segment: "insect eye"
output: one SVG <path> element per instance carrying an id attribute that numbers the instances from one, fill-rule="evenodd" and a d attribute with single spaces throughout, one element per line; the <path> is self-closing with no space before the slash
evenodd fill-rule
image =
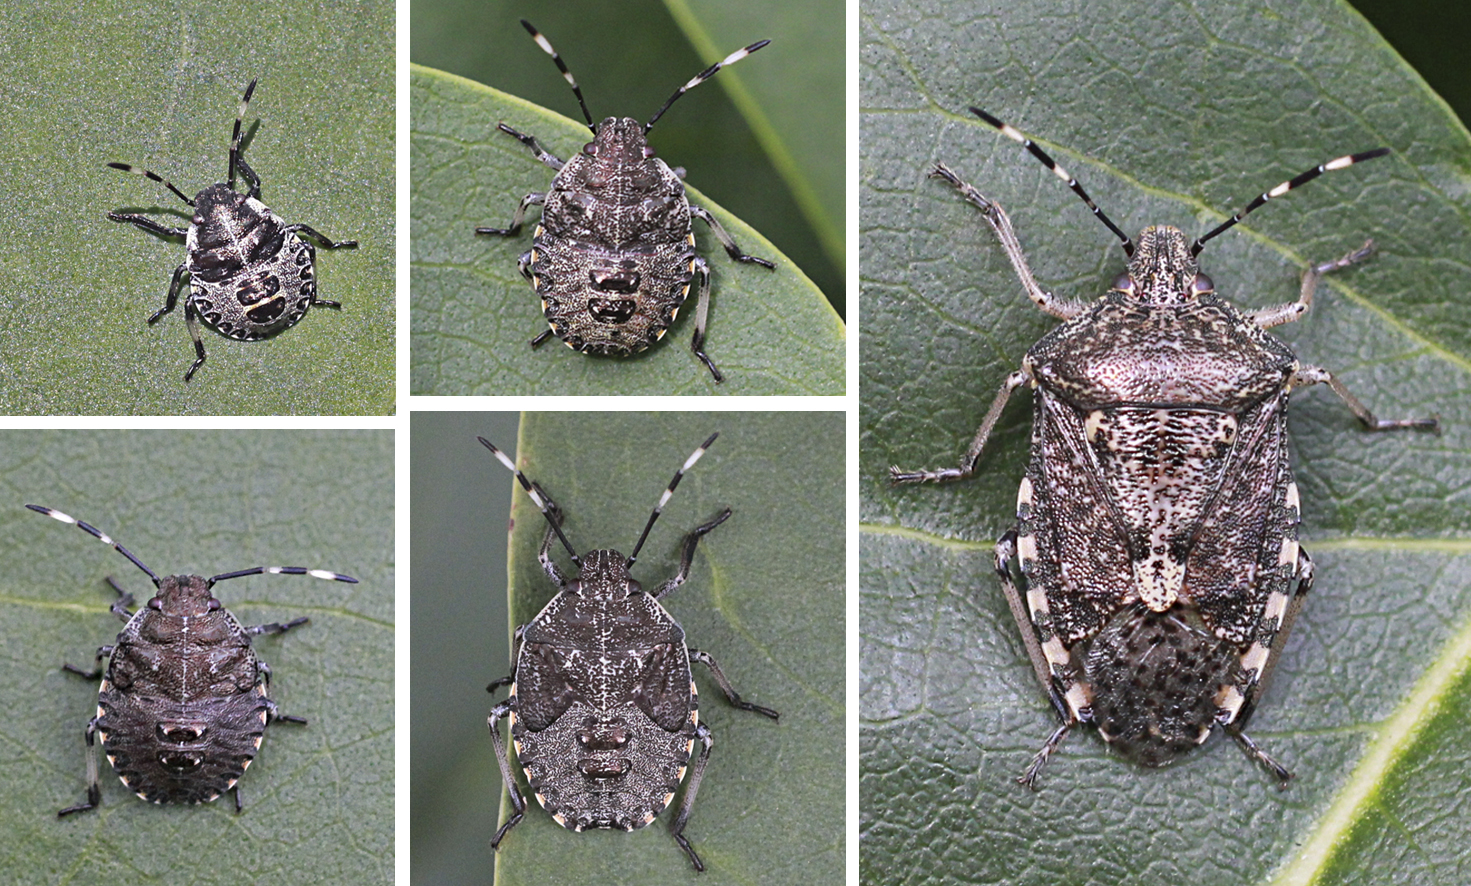
<path id="1" fill-rule="evenodd" d="M 1132 295 L 1136 292 L 1135 284 L 1129 273 L 1125 272 L 1116 277 L 1112 286 L 1113 290 Z"/>
<path id="2" fill-rule="evenodd" d="M 596 156 L 597 152 L 597 147 L 595 143 L 586 143 L 583 148 L 583 153 L 589 156 Z"/>
<path id="3" fill-rule="evenodd" d="M 628 592 L 631 594 L 635 594 L 642 593 L 642 586 L 637 580 L 629 579 L 627 583 Z"/>
<path id="4" fill-rule="evenodd" d="M 161 611 L 162 607 L 162 603 L 160 597 L 152 597 L 147 603 L 148 608 Z"/>
<path id="5" fill-rule="evenodd" d="M 655 156 L 655 151 L 651 147 L 645 146 L 642 152 L 644 158 L 650 158 Z"/>
<path id="6" fill-rule="evenodd" d="M 209 611 L 216 611 L 222 608 L 222 605 L 218 599 L 211 598 L 207 607 Z"/>
<path id="7" fill-rule="evenodd" d="M 1191 285 L 1191 292 L 1196 295 L 1209 293 L 1214 291 L 1213 281 L 1206 275 L 1202 273 L 1197 273 Z"/>

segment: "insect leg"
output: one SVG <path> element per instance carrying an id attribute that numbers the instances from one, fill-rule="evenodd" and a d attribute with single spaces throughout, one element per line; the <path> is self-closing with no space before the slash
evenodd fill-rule
<path id="1" fill-rule="evenodd" d="M 560 171 L 564 165 L 563 161 L 544 149 L 534 136 L 522 133 L 503 123 L 498 123 L 498 129 L 518 139 L 521 143 L 529 148 L 539 161 L 555 170 Z"/>
<path id="2" fill-rule="evenodd" d="M 164 306 L 149 317 L 147 323 L 151 325 L 157 321 L 163 316 L 175 309 L 178 295 L 184 280 L 189 274 L 187 263 L 178 266 L 174 271 L 166 298 L 166 302 Z"/>
<path id="3" fill-rule="evenodd" d="M 87 746 L 87 776 L 88 782 L 87 799 L 84 803 L 62 809 L 58 813 L 58 817 L 62 817 L 72 813 L 90 810 L 96 808 L 100 803 L 100 786 L 95 737 L 97 729 L 97 720 L 94 716 L 89 722 L 85 731 L 85 738 Z"/>
<path id="4" fill-rule="evenodd" d="M 701 537 L 730 517 L 732 512 L 729 508 L 725 508 L 715 518 L 691 531 L 683 541 L 680 566 L 676 575 L 667 580 L 652 592 L 651 597 L 658 600 L 684 583 L 688 576 L 696 547 Z"/>
<path id="5" fill-rule="evenodd" d="M 694 204 L 690 204 L 690 211 L 692 216 L 701 220 L 706 223 L 725 249 L 730 257 L 737 262 L 758 264 L 769 269 L 775 269 L 774 263 L 768 260 L 752 256 L 743 252 L 733 238 L 713 215 L 703 208 Z"/>
<path id="6" fill-rule="evenodd" d="M 281 714 L 275 702 L 269 699 L 264 699 L 268 715 L 268 723 L 278 721 L 306 725 L 308 721 L 304 718 L 288 715 Z M 261 668 L 265 674 L 269 675 L 269 669 L 262 663 Z M 266 682 L 269 682 L 268 677 Z"/>
<path id="7" fill-rule="evenodd" d="M 76 666 L 64 663 L 62 670 L 93 680 L 100 678 L 104 672 L 101 664 L 104 658 L 110 657 L 114 650 L 113 646 L 106 645 L 98 647 L 94 662 L 94 669 L 90 671 L 85 671 Z"/>
<path id="8" fill-rule="evenodd" d="M 1320 383 L 1326 383 L 1368 430 L 1376 431 L 1400 428 L 1412 428 L 1439 433 L 1439 416 L 1426 418 L 1393 420 L 1379 419 L 1360 401 L 1328 370 L 1316 366 L 1302 365 L 1293 375 L 1289 383 L 1294 387 L 1305 387 Z"/>
<path id="9" fill-rule="evenodd" d="M 1311 308 L 1314 294 L 1319 282 L 1324 275 L 1366 260 L 1376 250 L 1372 238 L 1358 249 L 1337 259 L 1312 266 L 1302 274 L 1300 296 L 1297 301 L 1261 309 L 1250 313 L 1250 318 L 1264 329 L 1295 321 Z"/>
<path id="10" fill-rule="evenodd" d="M 108 575 L 105 580 L 118 595 L 118 599 L 114 601 L 110 608 L 112 613 L 124 621 L 130 620 L 133 614 L 129 609 L 136 603 L 132 594 L 121 587 L 114 577 Z"/>
<path id="11" fill-rule="evenodd" d="M 259 200 L 261 193 L 261 181 L 257 173 L 247 164 L 242 155 L 237 155 L 235 161 L 243 178 L 249 186 L 248 196 Z"/>
<path id="12" fill-rule="evenodd" d="M 698 282 L 698 291 L 695 328 L 691 344 L 692 351 L 710 370 L 716 383 L 724 382 L 723 376 L 705 352 L 704 343 L 708 317 L 710 290 L 710 275 L 708 263 L 700 256 L 696 256 L 692 261 L 694 277 Z"/>
<path id="13" fill-rule="evenodd" d="M 305 224 L 290 224 L 283 229 L 288 232 L 306 234 L 319 242 L 325 249 L 350 248 L 355 248 L 359 245 L 356 240 L 333 241 L 310 226 Z"/>
<path id="14" fill-rule="evenodd" d="M 245 632 L 252 635 L 261 634 L 278 634 L 283 633 L 292 628 L 308 622 L 309 617 L 299 617 L 285 623 L 273 623 L 244 627 Z"/>
<path id="15" fill-rule="evenodd" d="M 684 829 L 692 810 L 692 806 L 703 776 L 713 744 L 713 737 L 706 725 L 702 723 L 695 727 L 694 737 L 702 741 L 702 749 L 691 768 L 691 774 L 678 812 L 670 827 L 671 835 L 686 853 L 697 871 L 705 871 L 704 865 L 683 834 Z"/>
<path id="16" fill-rule="evenodd" d="M 713 677 L 731 705 L 743 710 L 750 711 L 761 714 L 775 720 L 779 719 L 778 711 L 742 700 L 713 658 L 708 654 L 698 650 L 690 649 L 689 654 L 691 660 L 703 663 L 709 668 Z"/>
<path id="17" fill-rule="evenodd" d="M 188 383 L 198 368 L 205 362 L 206 356 L 198 326 L 197 312 L 192 295 L 186 299 L 185 316 L 186 326 L 196 351 L 196 360 L 186 372 L 184 379 Z M 167 307 L 172 307 L 172 297 Z"/>
<path id="18" fill-rule="evenodd" d="M 113 221 L 133 224 L 150 232 L 165 237 L 180 237 L 187 236 L 188 228 L 173 228 L 167 227 L 154 220 L 140 214 L 131 213 L 109 212 L 106 216 Z"/>
<path id="19" fill-rule="evenodd" d="M 984 446 L 1012 393 L 1028 381 L 1029 377 L 1025 371 L 1019 369 L 1008 376 L 994 399 L 959 467 L 936 470 L 904 471 L 895 466 L 890 466 L 890 478 L 892 483 L 917 482 L 945 482 L 967 478 L 973 475 Z"/>
<path id="20" fill-rule="evenodd" d="M 946 164 L 938 163 L 928 177 L 942 179 L 960 191 L 963 197 L 982 211 L 985 220 L 995 233 L 1030 299 L 1044 312 L 1064 320 L 1078 316 L 1088 307 L 1082 302 L 1059 298 L 1041 289 L 1029 267 L 1009 217 L 999 205 L 985 197 L 975 188 L 961 179 Z"/>
<path id="21" fill-rule="evenodd" d="M 514 811 L 511 817 L 496 833 L 491 841 L 491 847 L 495 849 L 509 830 L 521 821 L 526 808 L 526 803 L 514 779 L 505 747 L 497 726 L 499 720 L 509 715 L 511 711 L 511 702 L 507 700 L 496 705 L 489 714 L 487 722 L 492 739 L 495 753 Z"/>
<path id="22" fill-rule="evenodd" d="M 531 206 L 541 206 L 545 204 L 546 194 L 532 192 L 523 197 L 514 214 L 513 219 L 508 228 L 476 227 L 474 232 L 478 235 L 491 235 L 514 236 L 519 233 L 522 226 L 527 208 Z"/>

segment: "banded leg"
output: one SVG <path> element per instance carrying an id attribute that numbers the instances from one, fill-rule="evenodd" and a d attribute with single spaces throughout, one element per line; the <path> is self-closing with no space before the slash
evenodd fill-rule
<path id="1" fill-rule="evenodd" d="M 1324 275 L 1364 261 L 1374 253 L 1375 245 L 1372 239 L 1358 249 L 1334 260 L 1317 264 L 1304 271 L 1301 280 L 1300 296 L 1297 301 L 1260 309 L 1250 313 L 1250 318 L 1264 329 L 1295 321 L 1311 308 L 1316 288 Z"/>
<path id="2" fill-rule="evenodd" d="M 70 814 L 95 809 L 100 803 L 100 786 L 96 742 L 97 720 L 94 716 L 89 722 L 85 731 L 85 739 L 87 747 L 87 798 L 83 803 L 62 809 L 57 813 L 60 818 Z"/>
<path id="3" fill-rule="evenodd" d="M 744 253 L 733 238 L 713 215 L 702 207 L 692 203 L 690 207 L 691 215 L 705 222 L 722 245 L 730 257 L 737 262 L 757 264 L 772 270 L 776 267 L 773 262 Z"/>
<path id="4" fill-rule="evenodd" d="M 549 522 L 538 551 L 538 560 L 544 572 L 552 581 L 559 592 L 566 588 L 566 579 L 550 555 L 552 539 L 556 536 L 552 526 L 560 527 L 565 519 L 564 513 L 560 507 L 544 490 L 538 483 L 532 483 L 533 487 L 545 502 L 544 513 Z M 525 625 L 517 628 L 517 636 L 518 642 Z"/>
<path id="5" fill-rule="evenodd" d="M 496 849 L 508 831 L 522 820 L 526 809 L 526 803 L 514 778 L 503 740 L 497 728 L 497 723 L 511 713 L 511 701 L 507 700 L 496 705 L 489 714 L 487 722 L 493 743 L 495 755 L 514 810 L 512 815 L 505 824 L 500 827 L 490 842 L 491 848 Z"/>
<path id="6" fill-rule="evenodd" d="M 111 604 L 110 611 L 121 620 L 125 622 L 129 621 L 134 614 L 128 610 L 136 603 L 133 595 L 124 589 L 111 575 L 105 579 L 119 597 Z M 104 658 L 109 658 L 113 652 L 114 646 L 105 645 L 98 648 L 94 662 L 94 670 L 85 671 L 68 663 L 63 663 L 62 670 L 93 680 L 99 679 L 104 673 L 102 662 Z"/>
<path id="7" fill-rule="evenodd" d="M 1009 375 L 995 397 L 959 467 L 933 470 L 904 471 L 895 466 L 890 466 L 890 478 L 892 483 L 919 482 L 946 482 L 968 478 L 973 475 L 987 439 L 1001 415 L 1011 395 L 1015 390 L 1028 382 L 1029 376 L 1021 369 Z"/>
<path id="8" fill-rule="evenodd" d="M 653 599 L 658 600 L 684 583 L 687 579 L 692 563 L 695 550 L 700 538 L 728 519 L 732 512 L 726 508 L 710 521 L 699 526 L 686 535 L 683 543 L 679 569 L 676 575 L 662 583 L 651 595 Z"/>
<path id="9" fill-rule="evenodd" d="M 1060 298 L 1042 289 L 1033 275 L 1008 215 L 999 205 L 985 197 L 974 187 L 961 179 L 945 164 L 939 162 L 928 177 L 944 180 L 958 190 L 966 200 L 981 210 L 984 219 L 997 236 L 1030 300 L 1045 313 L 1066 320 L 1078 316 L 1087 308 L 1082 302 Z"/>
<path id="10" fill-rule="evenodd" d="M 726 677 L 714 659 L 706 653 L 690 648 L 689 655 L 691 660 L 705 664 L 710 670 L 712 676 L 731 705 L 742 710 L 754 712 L 770 718 L 779 721 L 779 713 L 772 709 L 743 700 Z"/>
<path id="11" fill-rule="evenodd" d="M 683 832 L 688 820 L 714 743 L 713 737 L 706 724 L 702 723 L 695 727 L 693 737 L 702 742 L 702 750 L 691 767 L 689 778 L 680 807 L 670 826 L 670 834 L 686 853 L 696 870 L 702 873 L 706 868 L 689 843 Z"/>
<path id="12" fill-rule="evenodd" d="M 299 617 L 284 623 L 271 623 L 245 627 L 245 632 L 252 635 L 263 634 L 271 635 L 284 633 L 292 628 L 309 622 L 309 617 Z"/>
<path id="13" fill-rule="evenodd" d="M 478 235 L 489 235 L 514 236 L 518 234 L 523 224 L 527 208 L 531 206 L 544 206 L 547 194 L 532 192 L 523 197 L 516 210 L 509 226 L 505 228 L 483 227 L 476 227 L 474 232 Z"/>
<path id="14" fill-rule="evenodd" d="M 704 350 L 705 335 L 708 321 L 710 290 L 710 272 L 708 264 L 702 257 L 697 256 L 692 260 L 694 276 L 691 285 L 698 284 L 695 330 L 691 342 L 691 349 L 695 356 L 708 368 L 717 384 L 724 381 L 723 376 Z"/>
<path id="15" fill-rule="evenodd" d="M 1379 419 L 1330 372 L 1320 367 L 1303 365 L 1293 375 L 1289 383 L 1294 387 L 1306 387 L 1324 382 L 1345 403 L 1367 430 L 1378 431 L 1401 428 L 1411 428 L 1430 431 L 1439 434 L 1439 417 L 1393 420 Z"/>
<path id="16" fill-rule="evenodd" d="M 563 161 L 543 148 L 534 136 L 520 132 L 504 123 L 498 123 L 498 129 L 516 138 L 534 154 L 537 160 L 555 170 L 560 171 L 564 165 Z"/>

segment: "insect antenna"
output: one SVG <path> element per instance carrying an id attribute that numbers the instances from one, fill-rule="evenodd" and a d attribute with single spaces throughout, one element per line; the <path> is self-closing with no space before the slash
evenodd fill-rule
<path id="1" fill-rule="evenodd" d="M 242 136 L 242 121 L 258 80 L 253 78 L 248 85 L 241 101 L 233 127 L 232 139 L 228 164 L 228 183 L 231 189 L 234 190 Z"/>
<path id="2" fill-rule="evenodd" d="M 582 565 L 579 557 L 563 533 L 558 521 L 551 511 L 538 486 L 528 479 L 523 472 L 519 470 L 508 456 L 483 437 L 477 437 L 480 443 L 484 446 L 507 468 L 511 470 L 528 495 L 546 518 L 551 527 L 568 552 L 574 565 L 580 570 Z"/>
<path id="3" fill-rule="evenodd" d="M 1052 158 L 1031 140 L 1014 128 L 991 115 L 985 111 L 973 106 L 968 109 L 974 114 L 1009 138 L 1019 143 L 1046 166 L 1059 178 L 1064 181 L 1073 192 L 1082 199 L 1097 218 L 1113 233 L 1119 238 L 1127 255 L 1132 257 L 1134 250 L 1134 243 L 1093 201 L 1079 183 Z"/>
<path id="4" fill-rule="evenodd" d="M 124 163 L 110 162 L 106 166 L 126 172 L 147 177 L 157 183 L 161 183 L 191 207 L 195 206 L 194 200 L 189 197 L 172 183 L 146 168 L 138 167 Z"/>
<path id="5" fill-rule="evenodd" d="M 769 44 L 770 40 L 763 39 L 731 54 L 722 60 L 710 66 L 678 89 L 651 118 L 645 126 L 644 130 L 645 135 L 675 101 L 689 90 L 711 78 L 723 67 L 733 64 Z"/>
<path id="6" fill-rule="evenodd" d="M 625 568 L 631 567 L 634 563 L 639 552 L 650 532 L 652 527 L 676 488 L 685 472 L 691 468 L 701 457 L 718 436 L 718 431 L 709 437 L 703 444 L 688 457 L 682 466 L 676 473 L 662 494 L 658 503 L 651 514 L 632 552 L 628 557 L 625 564 Z"/>
<path id="7" fill-rule="evenodd" d="M 1345 168 L 1364 161 L 1384 156 L 1390 152 L 1390 148 L 1384 147 L 1369 151 L 1336 158 L 1306 171 L 1260 195 L 1245 207 L 1219 226 L 1195 240 L 1191 248 L 1192 257 L 1198 255 L 1202 250 L 1206 242 L 1234 226 L 1246 216 L 1273 198 L 1281 196 L 1329 171 Z"/>
<path id="8" fill-rule="evenodd" d="M 270 567 L 258 567 L 221 574 L 209 578 L 207 582 L 210 587 L 220 581 L 253 575 L 266 574 L 306 575 L 320 579 L 351 583 L 358 583 L 358 579 L 326 570 L 292 567 L 268 566 Z"/>
<path id="9" fill-rule="evenodd" d="M 26 504 L 26 508 L 53 518 L 61 522 L 75 525 L 86 533 L 108 545 L 123 555 L 135 565 L 149 576 L 155 586 L 159 586 L 160 580 L 158 576 L 129 551 L 111 538 L 94 527 L 57 510 L 48 507 Z"/>
<path id="10" fill-rule="evenodd" d="M 597 129 L 579 86 L 568 68 L 558 53 L 544 36 L 527 20 L 521 18 L 520 22 L 542 50 L 551 56 L 564 78 L 571 87 L 579 103 L 587 124 L 595 136 Z"/>

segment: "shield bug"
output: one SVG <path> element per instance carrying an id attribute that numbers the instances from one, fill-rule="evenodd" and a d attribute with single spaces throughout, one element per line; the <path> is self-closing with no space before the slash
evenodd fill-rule
<path id="1" fill-rule="evenodd" d="M 271 670 L 251 649 L 251 635 L 283 633 L 308 621 L 305 616 L 284 622 L 244 627 L 210 592 L 216 582 L 258 574 L 292 574 L 350 583 L 358 580 L 335 572 L 297 567 L 259 567 L 207 577 L 195 575 L 159 576 L 120 544 L 90 525 L 50 508 L 29 504 L 25 507 L 77 527 L 116 550 L 149 576 L 158 592 L 137 612 L 129 612 L 135 598 L 109 576 L 108 580 L 118 596 L 110 610 L 127 623 L 113 645 L 99 647 L 92 672 L 67 664 L 63 669 L 90 679 L 101 678 L 97 711 L 86 727 L 88 792 L 86 802 L 60 810 L 59 817 L 96 808 L 101 798 L 95 739 L 100 736 L 106 757 L 125 786 L 143 799 L 156 803 L 203 803 L 231 791 L 238 813 L 241 808 L 237 782 L 260 748 L 265 728 L 276 720 L 304 724 L 306 719 L 281 714 L 268 694 Z"/>
<path id="2" fill-rule="evenodd" d="M 356 241 L 333 241 L 306 224 L 287 224 L 261 202 L 261 179 L 244 159 L 242 147 L 242 120 L 257 82 L 253 80 L 247 85 L 235 120 L 229 155 L 227 181 L 209 186 L 191 199 L 175 185 L 149 170 L 123 163 L 108 163 L 110 167 L 146 177 L 166 187 L 195 210 L 188 228 L 168 227 L 142 214 L 114 211 L 106 216 L 113 221 L 133 224 L 160 237 L 185 237 L 186 259 L 174 270 L 164 306 L 147 319 L 150 325 L 175 309 L 179 292 L 187 276 L 190 288 L 185 300 L 185 320 L 197 357 L 184 376 L 186 383 L 207 358 L 197 323 L 198 316 L 222 335 L 245 342 L 266 338 L 298 323 L 312 306 L 340 308 L 340 303 L 318 297 L 315 275 L 315 248 L 298 234 L 314 238 L 326 249 L 356 247 Z M 236 169 L 250 188 L 244 195 L 235 190 Z"/>
<path id="3" fill-rule="evenodd" d="M 1064 322 L 1036 343 L 1001 386 L 958 468 L 890 472 L 893 482 L 943 482 L 970 477 L 1011 393 L 1025 385 L 1034 392 L 1031 457 L 1017 496 L 1016 523 L 995 545 L 995 568 L 1035 671 L 1061 721 L 1018 780 L 1032 788 L 1046 760 L 1074 725 L 1091 724 L 1121 754 L 1146 766 L 1166 766 L 1221 727 L 1283 786 L 1293 775 L 1246 736 L 1245 728 L 1313 580 L 1313 562 L 1297 541 L 1300 502 L 1288 460 L 1286 417 L 1289 394 L 1296 388 L 1326 383 L 1368 429 L 1438 429 L 1438 419 L 1379 420 L 1327 370 L 1299 362 L 1291 349 L 1266 331 L 1307 312 L 1321 276 L 1367 259 L 1373 244 L 1304 271 L 1298 300 L 1245 313 L 1220 298 L 1196 261 L 1206 243 L 1270 200 L 1325 173 L 1385 155 L 1385 148 L 1333 159 L 1278 185 L 1191 244 L 1179 228 L 1146 226 L 1136 245 L 1053 159 L 1018 131 L 975 107 L 974 114 L 1026 148 L 1070 187 L 1121 242 L 1130 261 L 1108 292 L 1091 303 L 1057 298 L 1036 283 L 1006 212 L 941 163 L 932 171 L 983 212 L 1033 303 Z"/>
<path id="4" fill-rule="evenodd" d="M 538 159 L 557 172 L 547 193 L 529 193 L 522 199 L 508 228 L 476 227 L 476 235 L 518 235 L 528 206 L 543 206 L 531 249 L 519 257 L 519 269 L 538 293 L 549 328 L 530 341 L 535 348 L 554 334 L 575 351 L 597 355 L 626 356 L 645 350 L 664 336 L 695 283 L 699 286 L 692 350 L 719 383 L 724 378 L 704 349 L 710 294 L 710 268 L 696 252 L 691 219 L 698 218 L 707 224 L 733 260 L 774 269 L 773 262 L 746 254 L 712 214 L 687 199 L 680 169 L 670 169 L 647 144 L 646 134 L 675 100 L 719 71 L 767 45 L 767 39 L 751 44 L 707 68 L 678 89 L 644 125 L 632 118 L 608 118 L 596 125 L 573 76 L 554 48 L 528 21 L 521 21 L 539 47 L 551 56 L 574 92 L 593 137 L 574 158 L 564 161 L 545 150 L 535 138 L 500 122 L 497 128 L 524 143 Z"/>
<path id="5" fill-rule="evenodd" d="M 558 592 L 531 622 L 517 627 L 513 674 L 490 684 L 489 692 L 509 684 L 509 697 L 493 707 L 487 722 L 514 812 L 491 840 L 494 848 L 523 817 L 526 803 L 511 770 L 497 723 L 509 716 L 513 743 L 532 792 L 557 823 L 576 832 L 591 828 L 638 829 L 648 824 L 670 804 L 688 768 L 692 770 L 670 832 L 698 871 L 705 867 L 683 834 L 713 745 L 711 731 L 699 721 L 697 692 L 691 673 L 692 660 L 706 665 L 727 700 L 735 707 L 777 719 L 777 711 L 742 700 L 711 655 L 687 647 L 682 628 L 658 601 L 686 581 L 699 540 L 732 515 L 728 508 L 684 537 L 678 572 L 647 593 L 629 572 L 654 524 L 685 472 L 697 462 L 718 435 L 712 435 L 686 460 L 665 489 L 629 556 L 610 550 L 596 550 L 578 557 L 562 530 L 563 512 L 538 484 L 531 482 L 506 455 L 482 437 L 479 441 L 511 471 L 549 522 L 539 550 L 540 563 Z M 554 536 L 563 544 L 578 572 L 569 580 L 549 555 Z M 690 764 L 697 740 L 702 748 Z"/>

